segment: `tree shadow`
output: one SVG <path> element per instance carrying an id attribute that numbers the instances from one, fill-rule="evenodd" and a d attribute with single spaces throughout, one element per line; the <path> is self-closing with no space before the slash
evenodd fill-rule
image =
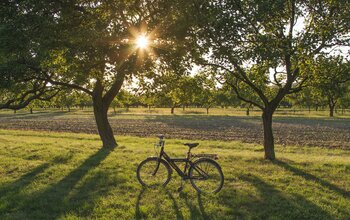
<path id="1" fill-rule="evenodd" d="M 68 155 L 64 154 L 65 155 L 59 155 L 55 157 L 50 161 L 37 166 L 29 172 L 23 175 L 15 181 L 2 186 L 0 186 L 0 200 L 6 197 L 12 196 L 16 196 L 19 192 L 27 186 L 31 184 L 38 176 L 50 167 L 54 165 L 61 164 L 65 163 L 71 159 L 72 155 Z"/>
<path id="2" fill-rule="evenodd" d="M 141 208 L 141 201 L 143 198 L 145 193 L 148 192 L 154 194 L 155 196 L 159 196 L 160 193 L 164 193 L 167 198 L 171 200 L 172 204 L 172 207 L 175 213 L 176 217 L 177 220 L 181 220 L 184 219 L 183 215 L 179 208 L 178 204 L 176 200 L 173 196 L 171 192 L 166 189 L 162 189 L 156 190 L 152 189 L 148 189 L 144 187 L 143 187 L 137 197 L 135 207 L 135 219 L 143 219 L 148 218 L 142 212 L 140 206 Z"/>
<path id="3" fill-rule="evenodd" d="M 197 198 L 198 206 L 195 202 L 191 196 L 186 193 L 182 192 L 179 193 L 179 197 L 177 200 L 170 191 L 166 189 L 160 188 L 162 189 L 154 189 L 142 188 L 137 197 L 135 207 L 135 219 L 145 219 L 149 217 L 143 213 L 141 208 L 142 204 L 141 200 L 149 197 L 144 194 L 149 193 L 155 198 L 165 197 L 166 199 L 171 201 L 172 207 L 175 214 L 175 218 L 179 220 L 186 219 L 183 215 L 180 209 L 179 202 L 181 203 L 183 202 L 188 209 L 190 214 L 190 219 L 203 219 L 207 220 L 214 219 L 214 217 L 208 214 L 205 210 L 205 203 L 201 194 L 197 194 Z M 160 218 L 163 213 L 158 213 Z M 167 218 L 164 215 L 163 218 Z"/>
<path id="4" fill-rule="evenodd" d="M 255 128 L 260 129 L 260 118 L 258 119 L 253 117 L 249 118 L 238 116 L 224 116 L 216 115 L 212 116 L 202 115 L 157 115 L 150 117 L 146 117 L 145 121 L 156 122 L 160 122 L 166 124 L 170 126 L 174 126 L 179 128 L 183 128 L 201 130 L 205 130 L 210 131 L 218 129 L 218 128 L 223 129 L 230 129 L 233 125 L 236 126 L 238 125 L 239 127 L 255 129 Z"/>
<path id="5" fill-rule="evenodd" d="M 214 218 L 212 217 L 206 213 L 205 208 L 203 201 L 202 195 L 198 193 L 197 192 L 197 197 L 198 207 L 196 206 L 186 193 L 182 192 L 180 192 L 180 198 L 184 199 L 186 205 L 190 211 L 190 219 L 201 219 L 210 220 Z"/>
<path id="6" fill-rule="evenodd" d="M 33 114 L 27 113 L 23 113 L 4 115 L 0 115 L 0 118 L 11 119 L 41 119 L 46 119 L 50 118 L 51 119 L 55 117 L 62 116 L 67 114 L 70 112 L 64 111 L 53 111 L 49 112 L 34 112 Z"/>
<path id="7" fill-rule="evenodd" d="M 348 118 L 323 118 L 325 117 L 320 118 L 300 117 L 292 117 L 284 116 L 282 117 L 275 117 L 274 122 L 275 123 L 279 123 L 283 126 L 288 125 L 301 125 L 314 127 L 321 128 L 341 129 L 345 129 L 347 130 L 349 129 L 348 124 L 350 123 L 350 119 Z"/>
<path id="8" fill-rule="evenodd" d="M 98 204 L 100 199 L 108 195 L 112 187 L 125 183 L 127 180 L 118 176 L 118 178 L 112 178 L 110 173 L 104 170 L 96 172 L 92 175 L 87 178 L 76 190 L 70 192 L 68 196 L 64 200 L 67 205 L 62 212 L 62 214 L 72 214 L 78 216 L 82 218 L 86 217 L 87 218 L 92 215 L 94 211 L 94 207 Z"/>
<path id="9" fill-rule="evenodd" d="M 43 190 L 28 194 L 18 195 L 21 193 L 16 193 L 16 199 L 11 199 L 11 203 L 4 208 L 6 216 L 19 219 L 55 219 L 66 213 L 77 209 L 87 202 L 86 201 L 90 202 L 90 208 L 93 204 L 93 200 L 97 199 L 101 195 L 100 191 L 91 198 L 86 192 L 100 190 L 98 189 L 104 183 L 99 181 L 102 177 L 106 177 L 107 175 L 100 172 L 91 177 L 87 175 L 89 171 L 95 168 L 110 154 L 111 150 L 102 148 L 85 160 L 84 162 L 55 184 L 49 186 Z M 16 191 L 19 192 L 27 185 L 34 180 L 36 175 L 48 168 L 48 164 L 43 164 L 10 185 L 18 186 Z M 79 181 L 86 176 L 88 176 L 87 180 L 81 186 L 77 186 Z M 77 191 L 72 195 L 70 195 L 75 189 Z M 109 189 L 103 189 L 104 193 Z"/>
<path id="10" fill-rule="evenodd" d="M 318 183 L 324 187 L 329 189 L 345 197 L 345 198 L 349 198 L 350 196 L 350 192 L 343 189 L 327 181 L 316 176 L 306 172 L 300 169 L 294 167 L 289 164 L 284 162 L 280 160 L 277 160 L 273 163 L 293 173 L 294 174 L 299 176 L 305 179 L 306 180 L 310 180 Z"/>
<path id="11" fill-rule="evenodd" d="M 50 165 L 50 163 L 44 163 L 40 165 L 39 165 L 29 172 L 25 174 L 18 179 L 13 182 L 7 184 L 3 186 L 0 186 L 0 201 L 3 199 L 8 197 L 17 195 L 21 190 L 32 183 L 40 173 L 43 173 Z"/>
<path id="12" fill-rule="evenodd" d="M 321 219 L 332 219 L 334 218 L 320 207 L 304 198 L 304 197 L 297 194 L 288 194 L 278 190 L 271 185 L 256 176 L 252 175 L 241 175 L 240 178 L 244 181 L 248 182 L 257 189 L 258 194 L 258 198 L 249 197 L 247 202 L 243 203 L 245 207 L 253 218 L 262 219 L 266 219 L 270 218 L 275 219 L 300 219 L 300 215 L 305 219 Z M 234 209 L 238 207 L 232 207 Z M 224 201 L 227 203 L 228 201 Z"/>

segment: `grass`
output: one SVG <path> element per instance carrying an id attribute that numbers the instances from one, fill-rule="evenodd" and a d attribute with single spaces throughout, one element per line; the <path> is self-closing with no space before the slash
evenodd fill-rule
<path id="1" fill-rule="evenodd" d="M 172 180 L 166 188 L 153 190 L 143 189 L 137 181 L 135 171 L 138 164 L 148 156 L 154 155 L 153 145 L 157 138 L 142 138 L 126 136 L 118 136 L 119 147 L 112 151 L 101 149 L 99 139 L 97 135 L 79 134 L 0 130 L 0 219 L 205 219 L 350 219 L 350 151 L 335 149 L 299 147 L 290 147 L 284 150 L 277 145 L 277 156 L 279 160 L 275 162 L 262 160 L 263 150 L 259 145 L 236 142 L 200 141 L 200 146 L 194 149 L 195 153 L 217 153 L 225 175 L 225 183 L 222 191 L 215 195 L 198 195 L 188 182 L 182 192 L 177 194 L 176 190 L 180 183 L 180 179 L 174 175 Z M 174 139 L 166 141 L 166 150 L 173 156 L 184 156 L 187 148 L 181 144 L 187 141 Z"/>
<path id="2" fill-rule="evenodd" d="M 329 113 L 328 109 L 323 109 L 316 111 L 312 109 L 310 112 L 306 109 L 301 109 L 297 108 L 293 109 L 281 108 L 276 110 L 274 116 L 281 117 L 313 117 L 320 118 L 329 117 Z M 150 109 L 146 108 L 141 107 L 137 108 L 130 108 L 127 110 L 124 108 L 116 108 L 116 116 L 129 117 L 135 115 L 143 116 L 152 115 L 170 115 L 170 108 L 152 108 Z M 209 116 L 246 116 L 246 108 L 235 108 L 231 107 L 227 108 L 218 108 L 217 107 L 209 109 Z M 175 108 L 175 115 L 202 115 L 206 116 L 206 108 L 195 108 L 191 107 L 184 110 L 181 108 Z M 91 117 L 93 114 L 92 108 L 87 108 L 84 110 L 79 110 L 72 108 L 72 111 L 68 114 L 72 117 L 76 116 L 83 117 Z M 63 112 L 67 112 L 67 108 L 63 111 L 56 109 L 34 109 L 34 113 L 43 112 L 50 113 L 54 113 L 58 116 Z M 335 118 L 350 118 L 350 110 L 345 108 L 344 112 L 340 109 L 335 112 Z M 0 110 L 0 116 L 10 116 L 15 114 L 12 110 Z M 258 109 L 250 109 L 250 116 L 254 116 L 261 117 L 261 111 Z M 30 114 L 28 109 L 17 110 L 17 115 L 26 114 Z M 115 115 L 113 110 L 111 107 L 109 111 L 111 116 Z"/>

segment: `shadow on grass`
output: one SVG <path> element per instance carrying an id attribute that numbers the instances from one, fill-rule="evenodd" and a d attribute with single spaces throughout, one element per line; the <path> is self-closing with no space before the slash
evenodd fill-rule
<path id="1" fill-rule="evenodd" d="M 183 219 L 187 219 L 182 213 L 180 208 L 179 203 L 184 203 L 188 209 L 190 214 L 189 219 L 204 219 L 209 220 L 214 218 L 207 214 L 205 210 L 205 203 L 201 195 L 197 193 L 197 199 L 198 205 L 192 197 L 186 193 L 182 192 L 179 193 L 179 198 L 175 198 L 169 190 L 165 189 L 151 189 L 143 188 L 138 195 L 136 200 L 135 211 L 135 219 L 145 219 L 153 216 L 147 216 L 142 210 L 142 200 L 144 199 L 145 204 L 143 205 L 147 206 L 147 202 L 150 203 L 155 202 L 146 199 L 150 197 L 159 199 L 162 198 L 171 202 L 171 207 L 175 216 L 175 219 L 179 220 Z M 164 219 L 170 216 L 162 216 L 162 211 L 155 213 L 158 214 L 157 218 Z M 167 209 L 164 213 L 168 213 L 172 211 Z M 146 197 L 146 193 L 152 194 L 147 196 Z M 163 200 L 160 202 L 168 202 Z M 158 206 L 161 203 L 157 203 Z"/>
<path id="2" fill-rule="evenodd" d="M 9 197 L 17 195 L 21 190 L 22 189 L 29 185 L 36 179 L 39 174 L 44 172 L 50 165 L 49 163 L 43 163 L 24 175 L 19 178 L 19 179 L 4 186 L 0 186 L 0 201 Z"/>
<path id="3" fill-rule="evenodd" d="M 27 173 L 22 176 L 15 181 L 7 184 L 4 186 L 0 186 L 0 199 L 6 198 L 10 196 L 15 196 L 20 193 L 20 191 L 24 189 L 25 187 L 30 185 L 40 174 L 45 172 L 49 167 L 54 165 L 57 164 L 61 164 L 65 163 L 69 160 L 71 159 L 71 155 L 60 155 L 55 157 L 49 162 L 45 163 L 44 163 L 34 168 L 34 169 Z"/>
<path id="4" fill-rule="evenodd" d="M 109 180 L 108 174 L 101 171 L 97 172 L 94 172 L 94 175 L 87 175 L 87 173 L 95 168 L 109 155 L 111 151 L 106 149 L 101 149 L 88 158 L 79 166 L 55 184 L 49 186 L 43 190 L 28 194 L 22 192 L 25 187 L 34 181 L 37 175 L 45 171 L 49 166 L 49 164 L 44 164 L 39 166 L 29 173 L 26 174 L 14 183 L 11 183 L 11 187 L 14 187 L 14 190 L 9 191 L 9 189 L 5 190 L 6 195 L 4 196 L 9 200 L 0 209 L 0 215 L 6 216 L 11 219 L 56 219 L 63 215 L 78 211 L 80 216 L 88 215 L 92 210 L 94 206 L 94 202 L 109 191 L 108 186 L 113 184 L 106 184 Z M 80 181 L 83 179 L 85 180 L 81 185 Z"/>
<path id="5" fill-rule="evenodd" d="M 347 198 L 349 198 L 350 196 L 350 192 L 340 188 L 337 186 L 325 180 L 313 175 L 306 172 L 300 169 L 296 168 L 292 166 L 291 165 L 279 160 L 277 160 L 273 163 L 293 173 L 294 174 L 304 178 L 306 180 L 310 180 L 318 183 L 324 187 L 329 189 Z"/>
<path id="6" fill-rule="evenodd" d="M 230 196 L 227 192 L 222 201 L 233 210 L 238 209 L 236 208 L 242 209 L 240 215 L 255 219 L 330 219 L 334 219 L 331 215 L 320 207 L 308 200 L 302 196 L 295 194 L 285 193 L 276 189 L 274 186 L 267 183 L 258 177 L 253 175 L 241 175 L 240 179 L 250 184 L 256 188 L 257 192 L 257 196 L 251 195 L 239 199 L 241 200 L 235 208 L 234 202 L 230 201 L 239 195 L 235 194 Z"/>
<path id="7" fill-rule="evenodd" d="M 201 219 L 210 220 L 214 218 L 210 216 L 206 213 L 205 208 L 201 194 L 198 194 L 197 192 L 197 196 L 198 208 L 196 204 L 194 204 L 186 193 L 181 192 L 180 194 L 180 198 L 182 198 L 185 202 L 186 205 L 190 211 L 190 219 Z"/>
<path id="8" fill-rule="evenodd" d="M 184 219 L 183 215 L 179 208 L 178 204 L 176 200 L 173 196 L 168 190 L 164 189 L 155 190 L 153 189 L 147 189 L 144 186 L 138 195 L 136 200 L 135 211 L 135 219 L 143 219 L 147 218 L 140 208 L 141 204 L 141 200 L 142 200 L 146 192 L 154 193 L 155 196 L 159 196 L 159 194 L 165 194 L 165 195 L 172 203 L 172 207 L 175 213 L 176 217 L 177 220 L 181 220 Z M 159 216 L 160 218 L 162 217 L 160 216 Z"/>

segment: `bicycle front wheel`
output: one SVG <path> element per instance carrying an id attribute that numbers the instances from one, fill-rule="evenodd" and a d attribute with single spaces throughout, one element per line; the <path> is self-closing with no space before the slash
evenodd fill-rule
<path id="1" fill-rule="evenodd" d="M 137 177 L 139 182 L 144 186 L 153 188 L 158 187 L 160 186 L 165 187 L 170 180 L 171 176 L 171 169 L 169 165 L 163 160 L 158 160 L 158 158 L 147 158 L 147 159 L 141 162 L 137 169 Z"/>
<path id="2" fill-rule="evenodd" d="M 219 164 L 212 160 L 207 158 L 203 158 L 194 162 L 194 163 L 190 168 L 189 172 L 190 180 L 192 185 L 198 192 L 203 193 L 216 193 L 220 191 L 223 185 L 224 181 L 224 177 L 223 173 Z"/>

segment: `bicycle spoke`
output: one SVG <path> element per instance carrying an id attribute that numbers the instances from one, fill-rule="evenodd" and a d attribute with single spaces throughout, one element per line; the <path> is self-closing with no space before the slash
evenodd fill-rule
<path id="1" fill-rule="evenodd" d="M 139 171 L 139 176 L 142 182 L 148 186 L 160 186 L 162 185 L 168 180 L 169 176 L 168 170 L 163 163 L 159 164 L 158 170 L 155 169 L 157 169 L 158 161 L 156 160 L 151 160 L 149 161 L 148 161 L 142 165 Z"/>
<path id="2" fill-rule="evenodd" d="M 191 182 L 193 186 L 202 192 L 215 192 L 222 187 L 223 177 L 221 171 L 213 162 L 209 161 L 201 161 L 197 163 L 196 163 L 191 172 Z"/>

